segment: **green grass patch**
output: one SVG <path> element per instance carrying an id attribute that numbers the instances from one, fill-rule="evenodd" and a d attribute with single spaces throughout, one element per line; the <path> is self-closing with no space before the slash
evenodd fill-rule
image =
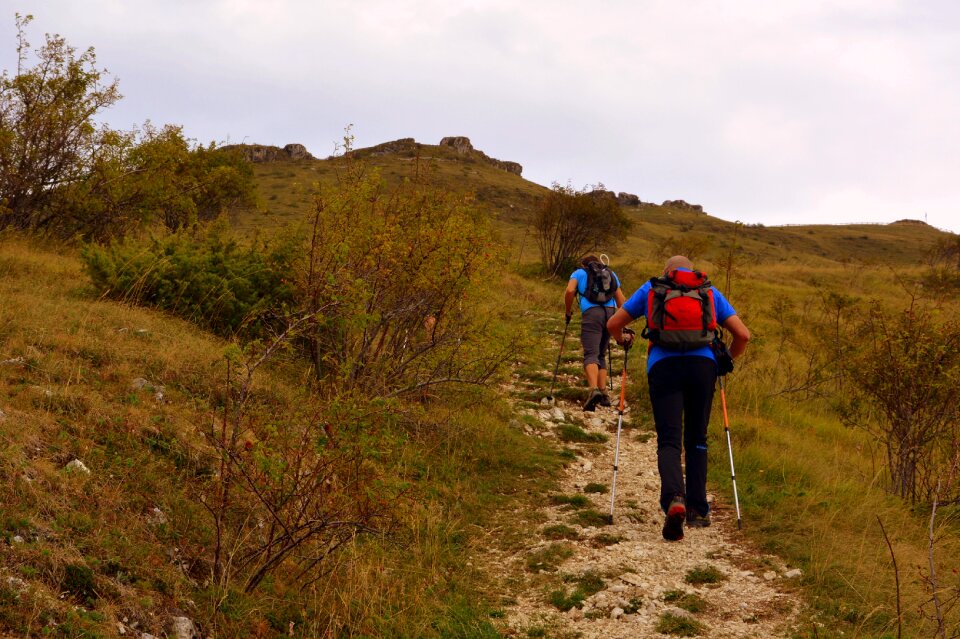
<path id="1" fill-rule="evenodd" d="M 685 582 L 693 585 L 716 584 L 726 580 L 727 576 L 714 566 L 708 565 L 701 565 L 690 570 L 684 577 Z"/>
<path id="2" fill-rule="evenodd" d="M 680 590 L 671 590 L 664 593 L 663 597 L 663 601 L 667 603 L 671 603 L 677 607 L 692 613 L 696 613 L 703 612 L 707 607 L 707 601 L 695 593 L 690 593 Z"/>
<path id="3" fill-rule="evenodd" d="M 551 540 L 576 540 L 580 539 L 580 534 L 574 529 L 564 524 L 558 524 L 554 525 L 548 526 L 541 531 L 544 537 Z"/>
<path id="4" fill-rule="evenodd" d="M 690 637 L 702 635 L 707 628 L 701 622 L 667 612 L 661 615 L 657 622 L 656 631 L 659 633 L 682 637 Z"/>
<path id="5" fill-rule="evenodd" d="M 549 603 L 564 613 L 574 607 L 581 608 L 585 599 L 603 589 L 605 585 L 604 581 L 596 572 L 590 571 L 578 577 L 565 580 L 572 581 L 574 586 L 570 589 L 564 587 L 551 591 L 548 597 Z"/>
<path id="6" fill-rule="evenodd" d="M 588 507 L 591 503 L 589 499 L 586 496 L 578 494 L 573 495 L 555 494 L 548 497 L 551 504 L 559 506 L 568 506 L 574 509 L 580 509 Z"/>
<path id="7" fill-rule="evenodd" d="M 592 509 L 586 509 L 578 512 L 571 517 L 571 521 L 583 527 L 599 527 L 609 525 L 609 516 Z"/>
<path id="8" fill-rule="evenodd" d="M 583 489 L 584 493 L 604 494 L 610 492 L 607 486 L 599 483 L 591 482 L 586 485 Z"/>
<path id="9" fill-rule="evenodd" d="M 573 556 L 574 551 L 572 546 L 567 543 L 554 543 L 535 551 L 528 556 L 526 563 L 527 570 L 534 572 L 555 572 L 561 563 Z"/>
<path id="10" fill-rule="evenodd" d="M 595 547 L 603 547 L 615 545 L 623 541 L 624 537 L 617 535 L 613 535 L 605 533 L 600 533 L 600 534 L 593 536 L 590 541 L 591 545 Z"/>
<path id="11" fill-rule="evenodd" d="M 562 441 L 568 443 L 601 443 L 605 442 L 609 439 L 605 434 L 599 433 L 589 433 L 577 425 L 565 423 L 557 424 L 556 430 L 558 438 Z"/>

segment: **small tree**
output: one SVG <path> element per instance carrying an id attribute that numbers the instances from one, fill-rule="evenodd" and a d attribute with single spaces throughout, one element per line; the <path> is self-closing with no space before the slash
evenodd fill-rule
<path id="1" fill-rule="evenodd" d="M 155 128 L 148 123 L 142 131 L 122 132 L 96 125 L 94 116 L 120 99 L 116 80 L 107 82 L 91 47 L 80 55 L 58 35 L 47 35 L 45 45 L 36 51 L 37 65 L 28 67 L 30 47 L 23 32 L 32 18 L 16 15 L 18 64 L 15 75 L 0 74 L 0 227 L 49 231 L 64 237 L 77 235 L 99 240 L 121 236 L 134 227 L 157 221 L 172 230 L 215 217 L 230 206 L 253 204 L 256 195 L 251 166 L 237 153 L 197 145 L 184 137 L 179 126 Z"/>
<path id="2" fill-rule="evenodd" d="M 6 70 L 0 76 L 0 226 L 11 226 L 22 229 L 47 226 L 54 216 L 49 205 L 59 188 L 83 178 L 87 174 L 94 152 L 102 144 L 104 131 L 95 125 L 94 116 L 120 99 L 116 80 L 107 81 L 104 71 L 97 68 L 94 50 L 90 48 L 80 54 L 59 35 L 47 35 L 45 45 L 36 51 L 37 64 L 28 68 L 30 45 L 23 32 L 33 17 L 17 15 L 17 67 L 15 75 L 10 76 Z"/>
<path id="3" fill-rule="evenodd" d="M 938 482 L 945 469 L 956 459 L 960 445 L 960 322 L 954 319 L 938 319 L 932 310 L 923 306 L 914 297 L 908 307 L 899 314 L 888 316 L 875 309 L 869 313 L 856 333 L 859 350 L 843 357 L 851 383 L 845 388 L 847 400 L 845 419 L 850 423 L 864 428 L 885 447 L 892 492 L 913 503 L 935 499 L 943 504 L 960 498 L 960 492 L 955 488 L 952 495 L 938 494 Z"/>
<path id="4" fill-rule="evenodd" d="M 562 271 L 575 265 L 577 257 L 600 246 L 615 243 L 632 227 L 632 223 L 611 195 L 599 185 L 591 191 L 578 191 L 569 186 L 564 186 L 554 183 L 552 191 L 540 200 L 534 218 L 534 226 L 543 266 L 548 273 L 555 276 Z"/>

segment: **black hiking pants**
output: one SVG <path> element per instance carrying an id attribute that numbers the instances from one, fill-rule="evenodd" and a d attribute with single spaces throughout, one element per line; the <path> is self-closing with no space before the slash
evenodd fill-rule
<path id="1" fill-rule="evenodd" d="M 654 364 L 648 374 L 649 389 L 657 435 L 658 468 L 661 480 L 660 504 L 665 513 L 675 496 L 685 497 L 686 506 L 701 515 L 708 515 L 709 507 L 706 497 L 707 453 L 707 432 L 717 374 L 716 365 L 712 359 L 699 356 L 680 356 L 663 359 Z M 681 464 L 681 449 L 685 452 L 686 482 Z"/>

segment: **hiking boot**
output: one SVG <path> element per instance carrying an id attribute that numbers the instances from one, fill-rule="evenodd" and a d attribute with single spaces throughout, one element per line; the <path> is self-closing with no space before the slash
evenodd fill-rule
<path id="1" fill-rule="evenodd" d="M 708 527 L 712 524 L 709 514 L 705 515 L 701 515 L 692 509 L 686 511 L 686 526 L 689 528 L 703 528 Z"/>
<path id="2" fill-rule="evenodd" d="M 663 539 L 670 541 L 677 541 L 682 540 L 684 536 L 683 529 L 686 512 L 685 504 L 683 498 L 678 496 L 671 501 L 668 509 L 666 515 L 665 523 L 662 531 Z"/>
<path id="3" fill-rule="evenodd" d="M 601 400 L 603 396 L 603 392 L 599 389 L 593 388 L 583 406 L 583 410 L 589 412 L 595 411 L 596 406 Z"/>
<path id="4" fill-rule="evenodd" d="M 606 407 L 611 407 L 612 403 L 610 398 L 608 394 L 604 392 L 601 398 L 598 403 L 599 406 Z"/>

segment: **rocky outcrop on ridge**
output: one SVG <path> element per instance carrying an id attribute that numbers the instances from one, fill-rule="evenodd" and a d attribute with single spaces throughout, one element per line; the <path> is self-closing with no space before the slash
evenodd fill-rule
<path id="1" fill-rule="evenodd" d="M 296 143 L 290 143 L 281 148 L 276 146 L 253 144 L 228 145 L 220 148 L 224 150 L 237 150 L 249 161 L 253 163 L 263 163 L 287 160 L 314 159 L 303 144 Z"/>
<path id="2" fill-rule="evenodd" d="M 449 136 L 441 139 L 440 146 L 445 146 L 453 148 L 460 155 L 475 157 L 500 169 L 519 176 L 522 174 L 522 165 L 516 162 L 499 160 L 491 157 L 480 151 L 474 148 L 468 137 L 462 136 Z"/>
<path id="3" fill-rule="evenodd" d="M 622 206 L 631 206 L 633 207 L 640 206 L 642 203 L 640 199 L 637 195 L 625 192 L 619 192 L 617 195 L 617 199 L 618 203 Z"/>
<path id="4" fill-rule="evenodd" d="M 690 204 L 683 200 L 667 200 L 662 203 L 662 207 L 669 207 L 677 209 L 687 210 L 699 213 L 704 213 L 702 205 Z"/>

